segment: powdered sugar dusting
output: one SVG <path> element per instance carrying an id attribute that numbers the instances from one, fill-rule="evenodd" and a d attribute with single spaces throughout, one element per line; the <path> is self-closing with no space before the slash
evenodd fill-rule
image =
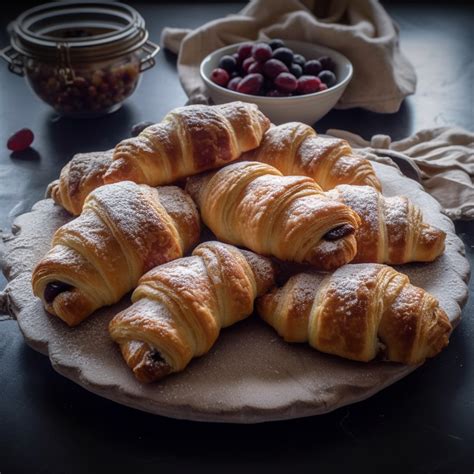
<path id="1" fill-rule="evenodd" d="M 338 269 L 332 276 L 330 280 L 330 284 L 328 291 L 335 295 L 337 299 L 337 304 L 338 312 L 342 312 L 347 315 L 351 315 L 353 310 L 361 304 L 361 293 L 370 294 L 373 290 L 373 286 L 377 275 L 383 266 L 375 264 L 354 264 L 344 266 Z"/>
<path id="2" fill-rule="evenodd" d="M 324 190 L 329 189 L 340 183 L 363 185 L 380 186 L 371 163 L 360 156 L 354 155 L 351 147 L 347 141 L 342 139 L 317 135 L 312 127 L 298 122 L 291 122 L 272 127 L 267 131 L 259 148 L 254 152 L 249 154 L 244 158 L 263 162 L 276 166 L 284 175 L 304 175 L 315 179 Z"/>
<path id="3" fill-rule="evenodd" d="M 276 271 L 276 267 L 270 259 L 246 250 L 240 249 L 242 253 L 252 269 L 259 289 L 259 296 L 269 290 L 274 283 Z"/>
<path id="4" fill-rule="evenodd" d="M 360 186 L 340 185 L 335 188 L 335 191 L 329 191 L 329 195 L 340 200 L 357 212 L 363 221 L 361 228 L 361 233 L 365 235 L 368 231 L 371 235 L 366 236 L 367 240 L 371 240 L 372 245 L 374 234 L 378 234 L 379 224 L 379 193 L 371 187 L 367 186 Z"/>
<path id="5" fill-rule="evenodd" d="M 107 173 L 106 179 L 110 181 L 126 178 L 151 185 L 168 184 L 203 171 L 220 167 L 239 158 L 242 152 L 254 149 L 260 144 L 263 134 L 270 125 L 269 121 L 253 103 L 234 102 L 226 104 L 212 106 L 204 105 L 193 105 L 177 108 L 169 112 L 161 123 L 148 127 L 137 138 L 124 140 L 115 149 L 114 162 Z"/>
<path id="6" fill-rule="evenodd" d="M 158 190 L 145 185 L 138 185 L 129 181 L 124 181 L 99 188 L 89 195 L 84 206 L 85 210 L 89 207 L 100 215 L 100 216 L 108 225 L 120 244 L 128 249 L 124 254 L 134 253 L 135 258 L 130 261 L 142 262 L 143 267 L 136 269 L 139 273 L 161 263 L 182 256 L 185 249 L 176 239 L 179 235 L 173 220 L 167 213 L 160 202 Z M 184 213 L 190 214 L 195 211 L 190 202 L 185 199 L 182 201 Z M 197 240 L 197 232 L 193 240 Z"/>
<path id="7" fill-rule="evenodd" d="M 309 310 L 314 300 L 316 293 L 322 282 L 326 276 L 326 274 L 313 272 L 314 273 L 306 272 L 297 275 L 286 284 L 291 286 L 292 306 L 298 311 L 305 312 Z"/>
<path id="8" fill-rule="evenodd" d="M 104 177 L 105 173 L 112 161 L 113 150 L 109 150 L 104 152 L 97 152 L 77 154 L 63 167 L 60 174 L 60 178 L 49 185 L 47 193 L 60 205 L 67 209 L 71 213 L 76 215 L 80 214 L 84 200 L 89 193 L 96 188 L 104 184 Z"/>
<path id="9" fill-rule="evenodd" d="M 387 234 L 392 245 L 400 245 L 405 240 L 408 229 L 408 223 L 407 219 L 408 215 L 408 208 L 409 204 L 407 198 L 400 196 L 386 198 L 384 204 L 384 217 L 387 230 Z"/>
<path id="10" fill-rule="evenodd" d="M 200 217 L 195 203 L 187 193 L 181 189 L 175 186 L 164 186 L 157 188 L 159 197 L 161 203 L 176 225 L 180 236 L 185 242 L 184 246 L 187 247 L 196 243 L 199 238 L 201 228 L 200 221 Z"/>

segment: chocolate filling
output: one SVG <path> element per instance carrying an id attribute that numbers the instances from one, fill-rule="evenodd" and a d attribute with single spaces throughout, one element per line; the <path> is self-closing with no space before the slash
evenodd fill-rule
<path id="1" fill-rule="evenodd" d="M 337 227 L 331 230 L 324 235 L 323 238 L 328 241 L 335 241 L 345 237 L 353 233 L 355 229 L 352 225 L 348 224 L 344 224 L 342 225 Z"/>
<path id="2" fill-rule="evenodd" d="M 172 370 L 171 366 L 168 364 L 158 351 L 154 350 L 148 353 L 148 360 L 150 363 L 148 366 L 148 381 L 156 381 L 169 374 Z"/>
<path id="3" fill-rule="evenodd" d="M 158 363 L 165 363 L 166 365 L 166 362 L 159 352 L 154 350 L 150 353 L 150 357 L 153 362 Z"/>
<path id="4" fill-rule="evenodd" d="M 57 295 L 66 291 L 67 291 L 73 287 L 68 284 L 59 281 L 55 281 L 47 284 L 44 293 L 44 297 L 45 301 L 49 304 L 53 302 Z"/>

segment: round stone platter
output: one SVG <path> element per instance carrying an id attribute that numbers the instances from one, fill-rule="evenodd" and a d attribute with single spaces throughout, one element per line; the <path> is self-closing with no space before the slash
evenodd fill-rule
<path id="1" fill-rule="evenodd" d="M 47 314 L 38 298 L 33 296 L 31 288 L 31 270 L 49 248 L 54 230 L 72 218 L 48 198 L 37 203 L 29 213 L 19 216 L 13 225 L 12 234 L 3 236 L 2 266 L 9 283 L 0 298 L 0 305 L 16 318 L 27 343 L 33 348 L 49 357 L 55 370 L 92 392 L 121 404 L 156 414 L 183 419 L 218 422 L 252 423 L 309 416 L 324 413 L 367 398 L 413 371 L 416 367 L 384 362 L 359 363 L 320 353 L 303 344 L 287 344 L 255 315 L 221 332 L 219 339 L 209 353 L 192 361 L 184 371 L 153 384 L 145 385 L 136 381 L 108 334 L 108 323 L 115 314 L 129 304 L 129 294 L 116 305 L 101 309 L 76 328 L 69 328 L 60 320 Z M 404 265 L 396 268 L 409 276 L 412 282 L 436 296 L 455 327 L 459 323 L 462 307 L 466 300 L 470 266 L 464 256 L 464 243 L 456 236 L 452 221 L 442 214 L 439 204 L 415 181 L 405 177 L 395 168 L 374 162 L 386 196 L 406 195 L 423 210 L 425 221 L 447 232 L 445 253 L 433 263 Z"/>

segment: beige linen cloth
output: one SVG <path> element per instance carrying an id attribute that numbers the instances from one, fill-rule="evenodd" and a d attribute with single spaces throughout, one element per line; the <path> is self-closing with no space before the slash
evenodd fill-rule
<path id="1" fill-rule="evenodd" d="M 415 174 L 418 174 L 425 189 L 439 201 L 446 214 L 453 219 L 474 219 L 474 133 L 458 128 L 443 127 L 423 130 L 403 140 L 392 142 L 389 136 L 383 135 L 375 135 L 368 141 L 357 135 L 346 131 L 331 129 L 327 131 L 328 135 L 346 139 L 352 147 L 369 159 L 376 161 L 387 162 L 387 156 L 393 159 L 406 174 L 410 175 L 410 170 L 404 170 L 404 160 L 414 167 Z"/>
<path id="2" fill-rule="evenodd" d="M 248 40 L 276 38 L 305 41 L 329 47 L 347 56 L 354 66 L 354 76 L 338 103 L 337 108 L 361 107 L 375 112 L 390 113 L 398 111 L 403 98 L 415 92 L 416 76 L 413 67 L 399 49 L 399 32 L 397 26 L 377 0 L 252 0 L 241 12 L 208 23 L 194 30 L 167 28 L 163 30 L 161 42 L 164 47 L 178 54 L 178 71 L 181 84 L 190 99 L 189 103 L 206 102 L 205 87 L 199 75 L 199 65 L 208 54 L 226 45 Z"/>

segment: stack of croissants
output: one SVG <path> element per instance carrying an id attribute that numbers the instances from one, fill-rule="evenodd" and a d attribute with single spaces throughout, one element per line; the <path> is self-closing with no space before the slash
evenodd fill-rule
<path id="1" fill-rule="evenodd" d="M 40 260 L 32 274 L 33 290 L 48 312 L 74 327 L 100 308 L 117 302 L 132 289 L 131 305 L 114 316 L 107 328 L 137 380 L 150 383 L 185 368 L 192 359 L 208 352 L 219 336 L 220 330 L 256 313 L 288 342 L 305 342 L 318 351 L 358 361 L 383 360 L 416 365 L 440 352 L 447 344 L 452 329 L 449 319 L 435 298 L 388 265 L 434 261 L 444 250 L 445 233 L 424 222 L 421 210 L 406 197 L 383 197 L 380 183 L 370 162 L 354 153 L 345 140 L 319 136 L 310 126 L 294 122 L 274 127 L 254 104 L 234 102 L 216 106 L 194 105 L 171 110 L 160 123 L 145 128 L 137 137 L 126 139 L 109 151 L 76 155 L 62 170 L 59 179 L 49 185 L 47 195 L 75 217 L 56 231 L 49 252 Z M 214 235 L 216 240 L 201 242 L 201 221 Z M 281 270 L 290 261 L 296 270 L 281 281 Z"/>

